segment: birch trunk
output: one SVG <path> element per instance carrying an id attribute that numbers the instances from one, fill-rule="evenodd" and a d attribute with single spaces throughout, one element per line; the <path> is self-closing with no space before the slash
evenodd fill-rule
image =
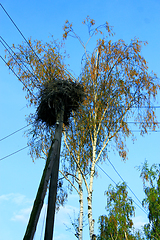
<path id="1" fill-rule="evenodd" d="M 92 214 L 92 197 L 93 187 L 93 183 L 95 168 L 95 160 L 96 146 L 94 143 L 93 148 L 93 160 L 91 168 L 90 179 L 90 183 L 88 195 L 87 199 L 88 205 L 88 213 L 89 227 L 90 239 L 92 240 L 92 237 L 94 233 L 94 222 Z"/>
<path id="2" fill-rule="evenodd" d="M 88 215 L 89 227 L 90 239 L 92 240 L 92 237 L 94 233 L 94 220 L 92 214 L 92 199 L 93 185 L 94 173 L 95 169 L 94 171 L 95 164 L 93 164 L 91 168 L 90 184 L 89 191 L 87 199 L 88 205 Z"/>
<path id="3" fill-rule="evenodd" d="M 79 240 L 82 240 L 83 238 L 83 192 L 82 183 L 82 179 L 80 171 L 78 171 L 79 181 L 79 200 L 80 206 L 79 221 Z"/>
<path id="4" fill-rule="evenodd" d="M 94 220 L 92 214 L 92 201 L 93 183 L 95 170 L 96 156 L 96 151 L 97 137 L 96 128 L 97 110 L 95 106 L 94 121 L 93 137 L 92 148 L 92 162 L 90 176 L 90 182 L 88 196 L 87 198 L 88 202 L 88 213 L 89 227 L 90 239 L 92 240 L 94 235 Z M 98 59 L 98 51 L 97 53 L 96 70 L 95 75 L 96 73 L 96 79 L 97 81 L 97 77 Z M 94 91 L 94 99 L 95 105 L 96 107 L 97 95 Z"/>

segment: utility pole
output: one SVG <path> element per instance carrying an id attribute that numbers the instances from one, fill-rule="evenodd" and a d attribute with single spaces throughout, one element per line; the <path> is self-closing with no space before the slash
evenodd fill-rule
<path id="1" fill-rule="evenodd" d="M 63 113 L 65 111 L 61 111 L 61 112 L 59 124 L 58 125 L 58 121 L 56 125 L 55 136 L 52 142 L 51 146 L 46 163 L 38 190 L 34 203 L 30 217 L 26 231 L 23 240 L 33 240 L 37 225 L 42 207 L 43 207 L 44 200 L 46 193 L 49 180 L 50 178 L 50 194 L 52 197 L 52 191 L 54 195 L 54 207 L 55 205 L 56 200 L 57 184 L 58 172 L 56 172 L 56 176 L 57 176 L 56 180 L 54 180 L 55 176 L 54 171 L 59 171 L 59 163 L 60 149 L 61 143 L 62 127 L 63 121 L 62 123 Z M 53 184 L 54 186 L 54 181 L 56 182 L 56 186 L 52 189 Z M 53 232 L 53 227 L 52 230 Z"/>
<path id="2" fill-rule="evenodd" d="M 55 139 L 58 140 L 58 143 L 56 151 L 56 158 L 53 160 L 55 161 L 53 166 L 52 169 L 50 183 L 49 191 L 48 204 L 47 214 L 45 231 L 45 235 L 44 240 L 52 240 L 53 235 L 53 231 L 55 214 L 56 201 L 57 191 L 58 176 L 59 168 L 59 164 L 60 154 L 61 142 L 62 130 L 63 120 L 64 110 L 63 108 L 60 112 L 56 122 Z"/>

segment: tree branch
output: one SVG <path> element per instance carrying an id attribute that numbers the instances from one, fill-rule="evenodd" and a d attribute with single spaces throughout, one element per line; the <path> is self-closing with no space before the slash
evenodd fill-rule
<path id="1" fill-rule="evenodd" d="M 89 190 L 87 182 L 84 174 L 82 170 L 80 165 L 75 157 L 69 147 L 66 141 L 66 134 L 64 131 L 64 142 L 68 150 L 76 163 L 77 166 L 80 171 L 85 184 L 87 189 L 87 192 L 89 192 Z"/>
<path id="2" fill-rule="evenodd" d="M 103 113 L 99 123 L 98 126 L 98 128 L 96 133 L 98 136 L 98 133 L 100 129 L 102 121 L 108 108 L 109 107 L 106 107 Z"/>
<path id="3" fill-rule="evenodd" d="M 129 105 L 126 109 L 125 112 L 122 117 L 121 120 L 119 128 L 115 131 L 113 135 L 109 137 L 107 136 L 104 141 L 103 144 L 103 146 L 99 153 L 97 157 L 96 162 L 98 161 L 101 155 L 101 154 L 106 146 L 107 146 L 108 142 L 117 134 L 120 129 L 121 129 L 123 120 L 126 114 L 130 107 L 132 100 Z"/>
<path id="4" fill-rule="evenodd" d="M 59 171 L 64 177 L 73 187 L 77 192 L 79 195 L 79 192 L 77 188 L 75 186 L 66 176 L 60 169 Z"/>

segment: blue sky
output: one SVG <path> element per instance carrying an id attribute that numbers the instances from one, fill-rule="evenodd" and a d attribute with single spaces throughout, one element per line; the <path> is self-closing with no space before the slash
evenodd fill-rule
<path id="1" fill-rule="evenodd" d="M 67 19 L 72 22 L 75 29 L 80 36 L 85 40 L 87 39 L 87 31 L 81 23 L 87 15 L 94 19 L 97 25 L 103 24 L 106 20 L 114 29 L 115 35 L 114 40 L 122 39 L 129 43 L 135 36 L 144 41 L 148 41 L 148 45 L 142 49 L 142 53 L 148 63 L 149 71 L 153 70 L 160 77 L 160 0 L 120 0 L 104 1 L 94 0 L 90 1 L 62 0 L 58 1 L 44 0 L 21 1 L 1 0 L 2 4 L 22 32 L 26 38 L 36 39 L 46 41 L 50 40 L 49 36 L 53 35 L 55 39 L 61 39 L 63 31 L 62 27 Z M 36 193 L 43 169 L 45 164 L 44 160 L 40 159 L 33 163 L 28 153 L 28 148 L 18 153 L 0 161 L 0 240 L 19 240 L 23 238 L 29 215 Z M 0 58 L 0 139 L 21 128 L 26 126 L 25 116 L 32 110 L 26 107 L 25 93 L 22 90 L 22 85 L 14 75 L 8 71 L 8 69 Z M 140 165 L 146 158 L 151 164 L 160 162 L 160 132 L 155 132 L 143 137 L 136 133 L 137 140 L 134 144 L 129 138 L 126 142 L 129 149 L 128 160 L 126 163 L 122 162 L 118 155 L 111 152 L 110 159 L 118 171 L 140 200 L 144 197 L 141 180 L 135 166 Z M 74 212 L 78 213 L 78 198 L 74 192 L 69 198 L 65 208 L 61 208 L 60 212 L 56 216 L 54 236 L 54 240 L 63 239 L 76 239 L 70 231 L 66 231 L 66 226 L 71 227 L 69 215 L 74 217 Z M 104 173 L 99 170 L 99 177 L 94 181 L 93 204 L 93 216 L 97 222 L 98 216 L 105 213 L 105 206 L 106 200 L 104 193 L 111 181 Z M 26 146 L 28 141 L 24 136 L 24 129 L 0 142 L 0 159 Z M 0 29 L 1 35 L 9 45 L 22 43 L 23 39 L 2 9 L 0 7 Z M 83 50 L 75 39 L 70 39 L 66 45 L 67 52 L 70 56 L 69 63 L 72 70 L 78 75 L 80 70 L 80 63 Z M 47 200 L 46 199 L 34 240 L 43 239 L 43 225 Z M 107 160 L 101 167 L 106 171 L 115 182 L 119 182 L 121 180 Z M 147 220 L 145 213 L 138 208 L 136 208 L 135 226 L 139 226 Z M 88 238 L 87 225 L 84 230 L 84 239 Z M 4 57 L 4 48 L 0 44 L 0 54 Z M 160 106 L 160 93 L 158 95 L 156 106 Z M 160 109 L 156 109 L 159 123 L 160 121 Z M 133 196 L 129 190 L 129 196 Z M 95 228 L 97 234 L 97 224 Z M 133 130 L 136 129 L 133 125 Z"/>

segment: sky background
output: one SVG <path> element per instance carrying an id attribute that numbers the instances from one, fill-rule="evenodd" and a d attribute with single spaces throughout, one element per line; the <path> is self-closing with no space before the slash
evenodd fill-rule
<path id="1" fill-rule="evenodd" d="M 63 32 L 62 26 L 67 19 L 72 22 L 75 30 L 84 40 L 87 40 L 87 30 L 81 23 L 88 15 L 95 20 L 97 26 L 107 21 L 114 29 L 115 35 L 114 40 L 122 39 L 128 44 L 132 38 L 137 37 L 143 41 L 148 41 L 148 45 L 142 49 L 142 54 L 148 63 L 149 71 L 153 70 L 160 77 L 160 0 L 115 0 L 109 1 L 91 0 L 67 0 L 52 1 L 50 0 L 27 0 L 22 1 L 16 0 L 3 0 L 1 3 L 27 39 L 31 37 L 45 42 L 50 40 L 50 36 L 53 35 L 55 39 L 61 40 Z M 41 177 L 45 162 L 44 160 L 40 159 L 33 163 L 29 155 L 27 148 L 9 157 L 5 158 L 4 157 L 26 146 L 28 142 L 23 130 L 5 139 L 0 141 L 0 240 L 19 240 L 23 239 L 29 216 Z M 0 139 L 27 125 L 25 118 L 32 110 L 26 107 L 25 93 L 22 90 L 22 85 L 14 75 L 11 73 L 0 58 Z M 126 141 L 129 150 L 127 163 L 122 162 L 116 153 L 110 153 L 110 159 L 119 173 L 127 183 L 132 190 L 141 201 L 144 197 L 142 182 L 135 167 L 139 165 L 147 159 L 150 165 L 160 162 L 160 132 L 156 131 L 143 137 L 135 133 L 137 140 L 134 145 L 130 138 Z M 72 232 L 66 229 L 71 227 L 70 216 L 74 218 L 74 213 L 78 214 L 78 197 L 74 191 L 69 197 L 65 207 L 60 209 L 59 213 L 56 216 L 54 231 L 54 240 L 63 239 L 76 239 Z M 104 192 L 112 182 L 99 168 L 99 177 L 94 181 L 93 202 L 93 217 L 95 220 L 95 233 L 98 234 L 97 221 L 99 216 L 106 213 L 105 209 L 106 199 Z M 0 34 L 9 45 L 15 44 L 21 44 L 24 40 L 0 6 Z M 81 58 L 83 54 L 83 49 L 75 39 L 70 39 L 66 45 L 67 54 L 70 54 L 69 63 L 76 76 L 80 74 Z M 45 202 L 37 230 L 35 236 L 35 240 L 43 239 L 44 229 L 44 222 L 46 211 L 47 197 Z M 107 160 L 105 164 L 100 165 L 107 174 L 117 183 L 122 181 Z M 135 227 L 139 227 L 147 221 L 147 216 L 142 210 L 136 207 L 136 215 L 134 219 Z M 88 230 L 88 225 L 84 229 L 84 239 L 89 239 Z M 160 94 L 158 94 L 157 101 L 153 104 L 160 107 Z M 4 57 L 4 47 L 0 44 L 0 54 Z M 160 108 L 156 109 L 159 123 L 160 121 Z M 139 204 L 131 192 L 129 190 L 129 195 Z M 136 130 L 136 126 L 132 126 L 132 130 Z M 91 44 L 91 48 L 95 46 Z"/>

